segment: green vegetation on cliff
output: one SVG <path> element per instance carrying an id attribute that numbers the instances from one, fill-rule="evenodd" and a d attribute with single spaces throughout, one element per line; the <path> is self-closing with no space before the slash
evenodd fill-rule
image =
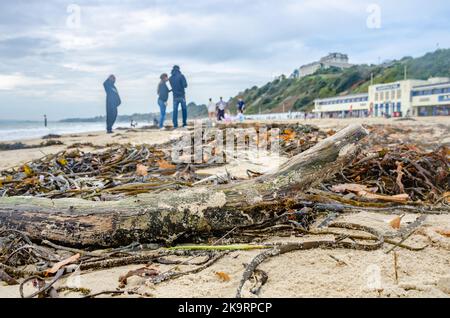
<path id="1" fill-rule="evenodd" d="M 357 93 L 367 93 L 373 73 L 375 84 L 392 82 L 404 79 L 405 65 L 407 69 L 407 77 L 411 79 L 427 79 L 431 77 L 450 77 L 450 49 L 441 49 L 418 58 L 406 57 L 400 60 L 380 65 L 356 65 L 350 68 L 343 70 L 332 68 L 320 70 L 314 74 L 303 78 L 288 78 L 283 75 L 261 87 L 253 87 L 242 92 L 231 101 L 231 105 L 236 105 L 238 96 L 244 98 L 247 105 L 247 114 L 268 113 L 287 111 L 309 111 L 313 109 L 315 99 Z"/>

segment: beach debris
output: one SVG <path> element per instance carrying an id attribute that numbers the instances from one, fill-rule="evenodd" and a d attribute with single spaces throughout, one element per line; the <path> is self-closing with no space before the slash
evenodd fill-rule
<path id="1" fill-rule="evenodd" d="M 25 144 L 21 142 L 11 143 L 10 144 L 6 143 L 0 143 L 0 151 L 7 151 L 16 150 L 31 149 L 42 148 L 46 147 L 64 145 L 64 143 L 60 141 L 56 140 L 47 140 L 37 145 L 33 144 L 31 145 Z"/>
<path id="2" fill-rule="evenodd" d="M 221 281 L 225 282 L 229 282 L 231 279 L 229 275 L 230 274 L 228 274 L 224 272 L 215 272 L 215 274 Z"/>
<path id="3" fill-rule="evenodd" d="M 65 269 L 59 269 L 54 278 L 47 284 L 45 280 L 41 277 L 37 276 L 33 276 L 26 279 L 21 283 L 19 289 L 21 298 L 33 298 L 37 296 L 40 298 L 60 298 L 55 288 L 53 287 L 56 282 L 62 278 L 65 272 Z M 32 282 L 33 286 L 39 290 L 28 296 L 24 296 L 24 287 L 28 282 Z"/>
<path id="4" fill-rule="evenodd" d="M 0 196 L 31 196 L 55 199 L 76 197 L 95 201 L 116 200 L 128 196 L 155 191 L 174 190 L 204 184 L 196 182 L 206 178 L 196 175 L 196 170 L 200 169 L 224 166 L 225 163 L 206 162 L 200 163 L 173 163 L 171 154 L 173 141 L 156 147 L 148 145 L 112 144 L 105 145 L 109 149 L 93 153 L 85 152 L 78 149 L 84 147 L 99 148 L 89 143 L 85 144 L 81 143 L 70 145 L 67 150 L 28 163 L 24 166 L 0 172 Z M 281 150 L 287 155 L 291 157 L 315 145 L 319 139 L 326 137 L 325 133 L 314 127 L 299 125 L 288 125 L 281 137 Z M 217 184 L 228 183 L 236 179 L 228 176 L 225 183 L 221 178 L 216 178 Z M 51 139 L 46 141 L 47 145 L 60 145 L 61 141 Z M 213 149 L 212 154 L 217 150 Z"/>
<path id="5" fill-rule="evenodd" d="M 104 147 L 99 146 L 95 146 L 94 144 L 90 142 L 85 142 L 87 143 L 75 143 L 67 147 L 68 149 L 83 148 L 87 147 L 96 149 L 100 149 Z"/>
<path id="6" fill-rule="evenodd" d="M 449 188 L 450 181 L 449 168 L 450 170 L 449 152 L 446 147 L 441 147 L 433 151 L 426 151 L 417 145 L 405 145 L 393 144 L 387 145 L 378 140 L 381 136 L 370 136 L 370 142 L 366 144 L 362 152 L 354 159 L 353 163 L 344 168 L 341 173 L 336 175 L 329 188 L 331 192 L 346 193 L 354 193 L 362 199 L 379 201 L 384 202 L 405 203 L 409 201 L 434 203 L 444 201 Z"/>
<path id="7" fill-rule="evenodd" d="M 144 165 L 140 164 L 138 164 L 136 168 L 136 175 L 139 176 L 144 177 L 148 176 L 148 167 Z"/>
<path id="8" fill-rule="evenodd" d="M 76 254 L 64 260 L 53 265 L 53 267 L 45 271 L 45 275 L 48 276 L 50 276 L 57 273 L 59 270 L 67 265 L 74 263 L 82 256 L 80 254 Z"/>
<path id="9" fill-rule="evenodd" d="M 397 216 L 390 221 L 389 224 L 392 228 L 397 230 L 400 229 L 401 225 L 402 217 L 403 219 L 404 215 L 402 216 Z"/>
<path id="10" fill-rule="evenodd" d="M 13 278 L 7 274 L 4 270 L 0 269 L 0 281 L 4 282 L 8 285 L 15 285 L 19 284 L 16 279 Z"/>
<path id="11" fill-rule="evenodd" d="M 63 137 L 61 135 L 53 134 L 49 134 L 41 138 L 45 140 L 50 139 L 58 139 Z"/>
<path id="12" fill-rule="evenodd" d="M 142 278 L 149 277 L 154 277 L 160 274 L 158 270 L 151 268 L 148 266 L 137 269 L 129 271 L 128 273 L 120 277 L 119 280 L 120 285 L 118 286 L 121 288 L 125 288 L 127 284 L 130 277 L 137 276 Z"/>
<path id="13" fill-rule="evenodd" d="M 122 247 L 95 251 L 41 241 L 41 246 L 31 242 L 27 234 L 15 230 L 0 231 L 0 280 L 2 272 L 18 282 L 25 278 L 20 287 L 22 297 L 57 297 L 64 289 L 56 289 L 52 286 L 75 266 L 82 272 L 129 265 L 145 265 L 118 278 L 121 288 L 125 288 L 130 277 L 144 277 L 148 286 L 190 275 L 195 275 L 208 268 L 229 253 L 244 250 L 262 250 L 260 254 L 247 265 L 237 292 L 238 297 L 242 296 L 242 291 L 248 280 L 253 284 L 247 288 L 253 295 L 259 295 L 268 278 L 268 274 L 257 267 L 267 259 L 286 253 L 319 248 L 334 249 L 378 250 L 386 243 L 394 246 L 387 253 L 399 248 L 420 251 L 426 247 L 414 247 L 403 243 L 418 231 L 427 216 L 423 215 L 405 227 L 402 215 L 388 222 L 395 231 L 381 235 L 377 230 L 365 226 L 338 222 L 339 217 L 346 212 L 363 209 L 357 203 L 368 201 L 394 204 L 397 210 L 425 214 L 424 203 L 444 205 L 440 208 L 444 211 L 449 198 L 448 179 L 448 150 L 441 148 L 425 151 L 418 145 L 392 143 L 378 127 L 369 127 L 377 136 L 371 136 L 351 164 L 343 167 L 341 172 L 322 183 L 321 190 L 334 196 L 326 197 L 316 193 L 312 202 L 293 200 L 292 206 L 280 206 L 271 219 L 234 231 L 223 245 L 208 245 L 212 234 L 191 236 L 182 234 L 170 241 L 169 248 L 162 248 L 158 245 L 146 245 L 135 243 Z M 218 183 L 218 176 L 197 175 L 196 170 L 215 166 L 211 163 L 191 164 L 173 164 L 167 144 L 157 147 L 146 145 L 113 145 L 108 149 L 93 153 L 86 153 L 76 149 L 67 150 L 0 173 L 0 196 L 28 195 L 37 197 L 58 198 L 79 197 L 92 200 L 119 200 L 126 196 L 165 190 L 189 189 L 212 182 Z M 334 130 L 325 133 L 313 128 L 306 132 L 301 125 L 292 125 L 282 130 L 280 139 L 284 155 L 291 157 L 313 146 L 328 135 L 335 135 Z M 137 295 L 148 298 L 152 295 L 132 290 L 117 290 L 91 294 L 88 290 L 83 294 L 92 298 L 103 295 Z M 305 237 L 306 242 L 278 242 L 266 241 L 274 236 L 289 237 L 294 236 Z M 173 268 L 165 272 L 157 271 L 151 264 L 174 264 Z M 28 296 L 24 295 L 23 286 L 31 281 L 37 291 Z M 448 235 L 448 229 L 443 228 L 432 231 L 444 240 Z M 213 272 L 219 280 L 230 281 L 230 275 L 224 272 Z M 316 228 L 311 228 L 319 215 L 325 215 L 325 220 Z M 371 211 L 389 212 L 389 207 L 374 205 Z M 353 195 L 352 199 L 343 204 L 333 198 Z M 334 236 L 334 240 L 310 239 L 314 235 Z M 250 180 L 262 176 L 252 171 L 248 174 Z M 329 255 L 341 266 L 346 265 L 339 258 Z M 226 183 L 233 183 L 233 179 L 227 172 Z M 192 261 L 200 257 L 206 257 L 199 262 Z M 52 276 L 52 281 L 46 282 L 46 276 Z M 204 245 L 193 245 L 204 241 L 208 242 Z M 192 266 L 183 272 L 183 266 Z M 183 245 L 175 246 L 181 240 Z"/>
<path id="14" fill-rule="evenodd" d="M 445 237 L 450 238 L 450 229 L 440 228 L 439 228 L 435 230 L 435 232 Z"/>

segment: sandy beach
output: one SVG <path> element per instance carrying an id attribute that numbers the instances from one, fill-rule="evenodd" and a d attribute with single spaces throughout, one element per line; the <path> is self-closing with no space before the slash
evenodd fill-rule
<path id="1" fill-rule="evenodd" d="M 334 250 L 320 249 L 294 252 L 279 256 L 264 263 L 259 267 L 269 275 L 268 283 L 261 290 L 260 297 L 450 297 L 450 237 L 438 233 L 448 233 L 450 229 L 450 214 L 428 216 L 420 228 L 406 241 L 408 245 L 418 247 L 428 246 L 420 251 L 412 251 L 405 249 L 396 249 L 397 266 L 394 265 L 394 253 L 386 253 L 392 246 L 386 245 L 378 251 Z M 212 266 L 199 273 L 186 276 L 156 285 L 148 284 L 145 278 L 133 277 L 128 280 L 128 287 L 134 287 L 142 294 L 147 294 L 152 297 L 234 297 L 244 268 L 259 252 L 255 251 L 236 251 L 228 254 Z M 73 145 L 89 143 L 97 147 L 83 146 L 78 148 L 86 152 L 98 151 L 110 144 L 163 144 L 176 137 L 177 133 L 168 131 L 131 129 L 117 131 L 111 135 L 99 132 L 63 136 L 58 139 L 63 145 L 42 148 L 7 151 L 0 152 L 0 170 L 20 166 L 30 161 L 65 150 Z M 364 119 L 291 121 L 315 125 L 324 130 L 338 130 L 354 123 L 377 125 L 407 126 L 414 128 L 407 138 L 426 141 L 436 145 L 450 145 L 450 116 L 399 121 L 392 119 Z M 88 289 L 93 293 L 109 290 L 115 290 L 119 285 L 119 277 L 134 269 L 143 268 L 137 265 L 90 272 L 83 272 L 81 276 L 76 278 L 76 286 Z M 396 213 L 389 214 L 371 213 L 364 211 L 355 211 L 355 213 L 342 215 L 338 220 L 370 226 L 383 233 L 392 231 L 389 222 L 396 217 Z M 303 237 L 272 237 L 270 241 L 298 242 L 313 239 L 331 239 L 326 235 L 312 237 L 307 235 Z M 0 283 L 0 297 L 19 297 L 19 286 L 5 286 Z M 243 178 L 247 167 L 228 167 L 230 173 Z M 412 213 L 404 216 L 402 223 L 407 224 L 414 222 L 419 214 Z M 173 265 L 155 264 L 151 266 L 161 272 L 171 269 Z M 56 287 L 73 284 L 74 277 L 57 282 Z M 39 144 L 42 140 L 35 139 L 22 142 L 28 145 Z M 217 272 L 227 274 L 230 278 L 227 282 L 218 277 Z M 79 293 L 67 292 L 64 297 L 81 297 Z M 184 271 L 193 267 L 188 265 L 180 265 L 177 270 Z M 214 173 L 225 173 L 225 167 L 214 169 Z M 243 297 L 257 297 L 246 291 Z"/>

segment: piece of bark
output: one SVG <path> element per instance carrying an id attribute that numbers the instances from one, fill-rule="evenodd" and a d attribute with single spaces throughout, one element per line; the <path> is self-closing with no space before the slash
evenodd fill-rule
<path id="1" fill-rule="evenodd" d="M 0 228 L 23 230 L 34 240 L 47 240 L 67 246 L 93 246 L 110 247 L 127 245 L 133 242 L 154 242 L 169 239 L 183 233 L 197 234 L 218 231 L 227 231 L 236 227 L 252 226 L 266 221 L 294 206 L 296 202 L 295 197 L 300 193 L 332 176 L 353 160 L 358 147 L 358 142 L 369 133 L 360 125 L 353 125 L 322 141 L 312 148 L 290 159 L 275 172 L 252 180 L 224 186 L 191 188 L 177 191 L 167 191 L 160 193 L 150 193 L 113 202 L 97 202 L 78 199 L 64 199 L 52 200 L 44 198 L 22 197 L 0 198 Z"/>

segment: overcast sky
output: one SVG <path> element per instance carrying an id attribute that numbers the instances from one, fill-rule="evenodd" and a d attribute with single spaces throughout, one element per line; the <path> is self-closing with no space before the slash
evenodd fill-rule
<path id="1" fill-rule="evenodd" d="M 89 117 L 104 114 L 105 98 L 102 83 L 110 73 L 118 77 L 117 86 L 124 102 L 119 113 L 127 114 L 157 111 L 156 88 L 160 74 L 169 71 L 174 64 L 179 64 L 189 81 L 188 100 L 205 104 L 209 98 L 230 97 L 249 87 L 263 84 L 283 73 L 289 75 L 297 66 L 314 61 L 330 52 L 348 53 L 351 63 L 376 63 L 380 60 L 400 58 L 406 55 L 418 56 L 436 49 L 438 42 L 441 48 L 450 48 L 450 6 L 448 0 L 398 0 L 394 1 L 360 0 L 123 0 L 96 1 L 31 0 L 0 1 L 0 119 L 40 119 L 44 113 L 52 120 L 70 117 Z M 377 20 L 379 7 L 381 20 Z"/>

